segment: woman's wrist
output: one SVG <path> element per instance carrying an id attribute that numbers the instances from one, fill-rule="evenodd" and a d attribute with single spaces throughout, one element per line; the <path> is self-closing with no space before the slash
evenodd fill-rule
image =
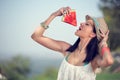
<path id="1" fill-rule="evenodd" d="M 103 47 L 107 47 L 108 46 L 107 42 L 103 42 L 105 41 L 101 42 L 99 46 L 102 48 Z"/>
<path id="2" fill-rule="evenodd" d="M 99 48 L 99 50 L 102 57 L 103 55 L 106 51 L 110 51 L 106 41 L 104 41 L 100 43 Z"/>

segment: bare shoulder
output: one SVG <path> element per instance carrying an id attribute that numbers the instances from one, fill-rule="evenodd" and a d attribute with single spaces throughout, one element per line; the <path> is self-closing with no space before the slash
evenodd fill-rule
<path id="1" fill-rule="evenodd" d="M 67 54 L 66 50 L 71 46 L 70 44 L 64 41 L 57 41 L 60 46 L 61 46 L 61 50 L 58 52 L 61 52 L 65 57 Z"/>

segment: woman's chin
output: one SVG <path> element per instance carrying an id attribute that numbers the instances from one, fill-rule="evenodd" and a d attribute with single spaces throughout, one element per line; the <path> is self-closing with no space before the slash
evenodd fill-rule
<path id="1" fill-rule="evenodd" d="M 74 34 L 77 36 L 78 36 L 77 30 Z"/>
<path id="2" fill-rule="evenodd" d="M 74 34 L 79 37 L 82 36 L 80 32 L 76 31 Z"/>

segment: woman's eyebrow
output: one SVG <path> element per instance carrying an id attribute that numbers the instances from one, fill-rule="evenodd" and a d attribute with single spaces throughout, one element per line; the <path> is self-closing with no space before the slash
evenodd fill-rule
<path id="1" fill-rule="evenodd" d="M 88 20 L 87 23 L 91 25 L 92 26 L 94 25 L 90 22 Z"/>

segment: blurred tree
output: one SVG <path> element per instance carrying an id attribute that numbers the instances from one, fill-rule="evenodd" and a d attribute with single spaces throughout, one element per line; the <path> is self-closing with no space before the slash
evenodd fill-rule
<path id="1" fill-rule="evenodd" d="M 7 80 L 27 80 L 27 75 L 30 71 L 29 65 L 30 67 L 30 62 L 28 58 L 27 58 L 19 55 L 14 57 L 8 61 L 1 61 L 0 63 L 0 67 L 4 72 L 3 71 L 4 74 L 7 78 Z"/>
<path id="2" fill-rule="evenodd" d="M 115 68 L 116 70 L 119 66 L 120 68 L 120 63 L 116 61 L 114 63 L 110 68 L 110 72 L 115 72 Z"/>
<path id="3" fill-rule="evenodd" d="M 48 80 L 56 80 L 57 78 L 57 70 L 53 67 L 51 67 L 47 69 L 43 75 L 49 78 Z"/>
<path id="4" fill-rule="evenodd" d="M 0 80 L 7 80 L 7 79 L 4 74 L 1 68 L 0 69 Z"/>
<path id="5" fill-rule="evenodd" d="M 109 43 L 111 50 L 115 50 L 119 48 L 120 48 L 120 0 L 101 0 L 100 4 L 99 5 L 100 10 L 102 11 L 105 17 L 105 19 L 107 22 L 110 30 L 110 34 Z"/>
<path id="6" fill-rule="evenodd" d="M 56 80 L 57 78 L 57 74 L 58 70 L 57 69 L 53 67 L 50 67 L 46 69 L 45 72 L 39 75 L 37 75 L 31 78 L 30 80 Z"/>

